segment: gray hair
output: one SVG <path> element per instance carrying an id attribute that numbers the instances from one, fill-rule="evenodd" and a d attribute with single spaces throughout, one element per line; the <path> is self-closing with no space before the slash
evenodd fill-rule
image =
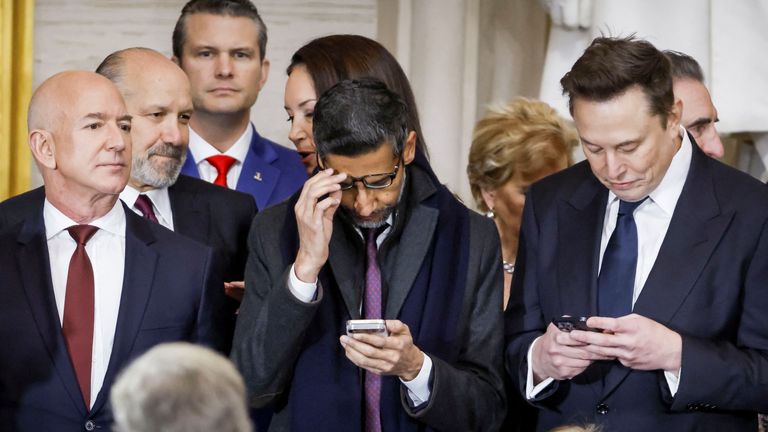
<path id="1" fill-rule="evenodd" d="M 692 57 L 682 52 L 670 50 L 662 51 L 670 61 L 672 67 L 671 72 L 674 79 L 692 79 L 699 82 L 704 83 L 704 75 L 701 67 L 697 61 Z"/>
<path id="2" fill-rule="evenodd" d="M 218 431 L 223 432 L 251 432 L 253 429 L 248 416 L 243 379 L 229 360 L 207 348 L 186 343 L 170 343 L 156 346 L 131 363 L 120 375 L 111 391 L 111 399 L 115 420 L 115 430 L 122 432 L 140 432 L 153 431 L 176 432 Z"/>

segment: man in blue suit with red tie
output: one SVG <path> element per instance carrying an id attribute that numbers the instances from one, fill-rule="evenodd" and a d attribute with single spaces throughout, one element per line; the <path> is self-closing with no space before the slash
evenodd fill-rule
<path id="1" fill-rule="evenodd" d="M 300 189 L 306 179 L 306 174 L 298 154 L 260 136 L 250 121 L 250 110 L 268 77 L 269 63 L 265 56 L 267 38 L 266 27 L 253 4 L 248 0 L 225 1 L 217 0 L 192 0 L 184 6 L 173 33 L 173 58 L 190 78 L 194 111 L 190 121 L 189 153 L 181 174 L 199 178 L 226 187 L 251 194 L 255 198 L 259 211 L 281 201 Z"/>

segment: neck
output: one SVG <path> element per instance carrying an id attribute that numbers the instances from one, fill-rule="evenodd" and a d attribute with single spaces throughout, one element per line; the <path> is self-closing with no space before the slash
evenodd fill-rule
<path id="1" fill-rule="evenodd" d="M 219 114 L 202 111 L 195 111 L 190 120 L 190 125 L 195 132 L 220 152 L 223 153 L 230 149 L 241 135 L 242 136 L 249 124 L 250 118 L 250 110 L 246 110 L 241 112 L 224 114 Z"/>
<path id="2" fill-rule="evenodd" d="M 500 237 L 503 261 L 514 264 L 516 260 L 516 255 L 518 247 L 519 235 L 518 233 L 519 227 L 515 228 L 506 226 L 498 217 L 495 220 Z"/>
<path id="3" fill-rule="evenodd" d="M 45 185 L 46 199 L 57 209 L 74 221 L 80 224 L 86 224 L 104 216 L 114 207 L 119 195 L 115 194 L 95 194 L 87 197 L 75 195 L 71 190 L 64 192 L 64 190 L 59 191 L 47 185 Z"/>

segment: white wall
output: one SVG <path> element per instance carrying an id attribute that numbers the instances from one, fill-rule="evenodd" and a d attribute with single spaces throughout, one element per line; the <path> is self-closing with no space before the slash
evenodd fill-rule
<path id="1" fill-rule="evenodd" d="M 116 50 L 134 46 L 142 46 L 152 48 L 170 56 L 172 29 L 186 0 L 37 0 L 35 14 L 34 87 L 57 72 L 70 69 L 94 70 L 105 56 Z M 291 56 L 301 45 L 318 36 L 336 33 L 352 33 L 372 37 L 376 36 L 377 16 L 376 0 L 325 0 L 321 2 L 304 0 L 255 0 L 256 4 L 268 28 L 267 56 L 272 63 L 270 77 L 251 114 L 260 134 L 292 148 L 287 138 L 288 126 L 283 108 L 283 93 L 285 81 L 285 71 Z M 33 177 L 33 187 L 43 184 L 36 170 Z"/>

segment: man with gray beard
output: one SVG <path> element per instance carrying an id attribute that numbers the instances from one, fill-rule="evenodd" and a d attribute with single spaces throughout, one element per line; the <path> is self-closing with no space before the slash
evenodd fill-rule
<path id="1" fill-rule="evenodd" d="M 178 66 L 158 52 L 145 48 L 130 48 L 115 52 L 106 57 L 95 71 L 114 82 L 125 99 L 127 109 L 134 119 L 131 132 L 133 144 L 131 177 L 120 198 L 136 213 L 167 228 L 212 247 L 220 255 L 227 294 L 242 294 L 247 248 L 246 240 L 251 221 L 256 213 L 255 202 L 249 195 L 213 185 L 204 181 L 179 174 L 186 157 L 189 133 L 188 122 L 193 110 L 188 79 Z M 234 320 L 238 302 L 233 298 L 228 305 L 232 319 L 228 330 L 234 331 Z"/>

